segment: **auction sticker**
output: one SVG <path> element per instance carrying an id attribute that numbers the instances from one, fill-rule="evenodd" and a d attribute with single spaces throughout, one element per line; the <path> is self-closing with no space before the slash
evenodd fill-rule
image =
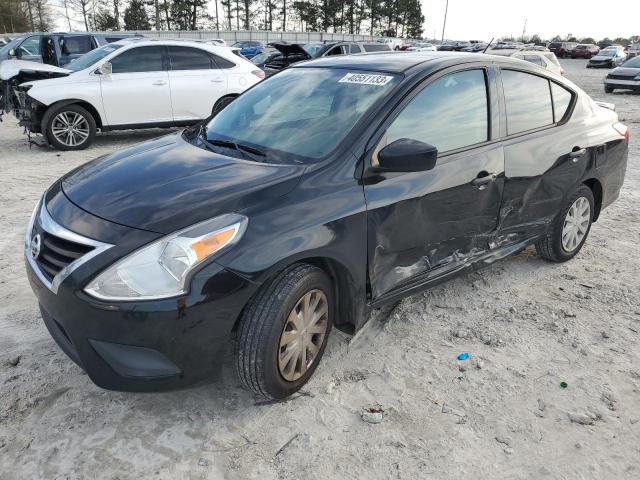
<path id="1" fill-rule="evenodd" d="M 353 73 L 347 73 L 344 77 L 339 80 L 338 83 L 349 83 L 354 84 L 369 85 L 384 86 L 393 79 L 393 77 L 384 75 L 375 74 Z"/>

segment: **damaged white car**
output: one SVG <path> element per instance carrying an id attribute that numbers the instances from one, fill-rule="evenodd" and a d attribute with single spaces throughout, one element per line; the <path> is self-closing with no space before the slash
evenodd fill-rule
<path id="1" fill-rule="evenodd" d="M 0 104 L 5 111 L 13 111 L 28 133 L 40 133 L 50 145 L 61 150 L 77 150 L 85 148 L 93 142 L 97 131 L 190 125 L 207 118 L 223 108 L 242 92 L 262 79 L 265 74 L 247 60 L 236 55 L 228 48 L 187 41 L 161 41 L 137 39 L 119 41 L 94 50 L 63 68 L 13 60 L 2 62 L 0 66 L 1 95 Z"/>

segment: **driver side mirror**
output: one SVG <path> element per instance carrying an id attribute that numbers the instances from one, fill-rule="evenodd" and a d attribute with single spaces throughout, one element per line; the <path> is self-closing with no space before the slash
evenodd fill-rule
<path id="1" fill-rule="evenodd" d="M 106 62 L 100 66 L 97 72 L 103 75 L 110 75 L 112 72 L 112 65 L 110 62 Z"/>
<path id="2" fill-rule="evenodd" d="M 11 57 L 16 57 L 17 55 L 16 50 L 13 48 L 11 48 L 8 52 L 8 56 Z"/>
<path id="3" fill-rule="evenodd" d="M 420 141 L 404 138 L 402 138 L 387 145 L 378 152 L 378 164 L 374 167 L 377 171 L 398 172 L 410 172 L 425 171 L 433 169 L 436 164 L 438 151 L 435 146 Z"/>

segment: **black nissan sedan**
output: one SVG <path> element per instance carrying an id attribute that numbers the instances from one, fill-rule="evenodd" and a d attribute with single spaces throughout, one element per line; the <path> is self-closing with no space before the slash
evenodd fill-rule
<path id="1" fill-rule="evenodd" d="M 102 388 L 141 391 L 175 388 L 212 377 L 222 363 L 224 350 L 232 345 L 241 382 L 261 397 L 284 398 L 304 385 L 318 366 L 332 327 L 351 333 L 363 327 L 371 310 L 534 245 L 541 257 L 554 262 L 568 261 L 580 251 L 601 211 L 618 197 L 625 176 L 629 134 L 610 104 L 597 104 L 570 81 L 530 63 L 505 57 L 455 53 L 384 53 L 320 59 L 291 67 L 249 89 L 204 125 L 128 148 L 97 159 L 70 172 L 47 190 L 32 215 L 25 241 L 26 268 L 46 326 L 60 347 Z"/>

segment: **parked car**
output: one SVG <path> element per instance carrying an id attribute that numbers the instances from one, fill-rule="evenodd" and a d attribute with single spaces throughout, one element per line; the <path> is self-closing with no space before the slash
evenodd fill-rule
<path id="1" fill-rule="evenodd" d="M 390 45 L 380 42 L 321 42 L 317 43 L 310 43 L 303 46 L 298 44 L 274 43 L 271 45 L 282 54 L 266 62 L 262 68 L 267 76 L 270 76 L 297 62 L 327 56 L 346 55 L 360 53 L 366 53 L 384 51 L 390 51 Z"/>
<path id="2" fill-rule="evenodd" d="M 460 51 L 465 52 L 472 52 L 470 53 L 482 52 L 487 48 L 487 44 L 485 43 L 473 43 L 467 47 L 463 47 Z"/>
<path id="3" fill-rule="evenodd" d="M 524 50 L 511 54 L 511 57 L 516 58 L 530 62 L 540 66 L 557 74 L 563 76 L 565 72 L 561 66 L 554 53 L 549 52 L 528 51 Z"/>
<path id="4" fill-rule="evenodd" d="M 598 54 L 599 50 L 600 50 L 598 46 L 593 44 L 578 44 L 571 52 L 571 58 L 575 59 L 576 58 L 586 58 L 588 59 Z"/>
<path id="5" fill-rule="evenodd" d="M 377 43 L 383 44 L 389 47 L 388 49 L 393 50 L 398 50 L 402 47 L 405 42 L 401 39 L 396 38 L 384 37 L 385 38 L 380 38 L 376 40 L 376 44 Z"/>
<path id="6" fill-rule="evenodd" d="M 575 42 L 551 42 L 548 46 L 549 51 L 553 52 L 558 58 L 565 58 L 571 55 L 571 53 L 578 44 Z"/>
<path id="7" fill-rule="evenodd" d="M 92 50 L 101 46 L 120 40 L 128 38 L 139 38 L 139 35 L 110 32 L 108 33 L 32 33 L 16 38 L 0 49 L 0 62 L 9 59 L 14 59 L 37 62 L 57 66 L 64 66 Z"/>
<path id="8" fill-rule="evenodd" d="M 604 81 L 604 88 L 606 93 L 611 93 L 616 89 L 626 89 L 640 92 L 640 56 L 636 56 L 627 61 L 619 67 L 613 69 L 606 77 Z"/>
<path id="9" fill-rule="evenodd" d="M 28 225 L 24 250 L 28 277 L 48 329 L 63 350 L 102 388 L 145 391 L 177 388 L 208 377 L 223 364 L 224 352 L 232 344 L 240 380 L 260 397 L 284 398 L 302 388 L 318 366 L 333 326 L 351 334 L 361 329 L 372 310 L 466 272 L 473 271 L 534 244 L 541 257 L 554 262 L 568 261 L 582 249 L 592 224 L 619 195 L 626 169 L 630 133 L 613 110 L 598 105 L 573 83 L 512 58 L 457 54 L 420 54 L 334 56 L 296 64 L 245 92 L 204 126 L 137 145 L 82 165 L 53 184 L 39 202 Z"/>
<path id="10" fill-rule="evenodd" d="M 264 50 L 259 54 L 251 58 L 250 61 L 259 68 L 264 70 L 265 65 L 277 58 L 282 58 L 283 54 L 278 50 L 274 48 Z"/>
<path id="11" fill-rule="evenodd" d="M 233 54 L 229 48 L 188 41 L 124 40 L 101 47 L 68 65 L 66 69 L 45 65 L 40 73 L 30 62 L 7 61 L 0 64 L 0 79 L 12 85 L 16 117 L 28 131 L 43 134 L 50 145 L 61 150 L 76 150 L 85 148 L 93 142 L 97 130 L 106 131 L 110 130 L 190 125 L 205 119 L 232 101 L 237 95 L 264 78 L 264 73 L 247 60 Z M 42 79 L 53 73 L 57 78 L 38 80 L 34 78 L 39 72 Z"/>
<path id="12" fill-rule="evenodd" d="M 240 49 L 240 53 L 245 57 L 249 59 L 263 51 L 265 47 L 261 42 L 253 41 L 238 41 L 231 46 Z"/>
<path id="13" fill-rule="evenodd" d="M 417 42 L 412 46 L 407 49 L 407 51 L 435 51 L 438 49 L 433 44 L 424 42 Z"/>
<path id="14" fill-rule="evenodd" d="M 215 38 L 213 39 L 209 39 L 204 42 L 207 43 L 214 45 L 221 46 L 227 46 L 227 44 L 225 40 L 221 38 Z"/>
<path id="15" fill-rule="evenodd" d="M 438 46 L 438 51 L 460 51 L 464 48 L 468 47 L 472 45 L 469 41 L 448 41 Z"/>
<path id="16" fill-rule="evenodd" d="M 627 58 L 633 58 L 637 56 L 640 56 L 640 43 L 634 43 L 636 44 L 631 44 L 627 49 Z"/>
<path id="17" fill-rule="evenodd" d="M 595 68 L 600 67 L 613 68 L 622 64 L 626 60 L 626 55 L 622 47 L 608 47 L 601 50 L 597 54 L 589 60 L 587 64 L 587 68 Z"/>

